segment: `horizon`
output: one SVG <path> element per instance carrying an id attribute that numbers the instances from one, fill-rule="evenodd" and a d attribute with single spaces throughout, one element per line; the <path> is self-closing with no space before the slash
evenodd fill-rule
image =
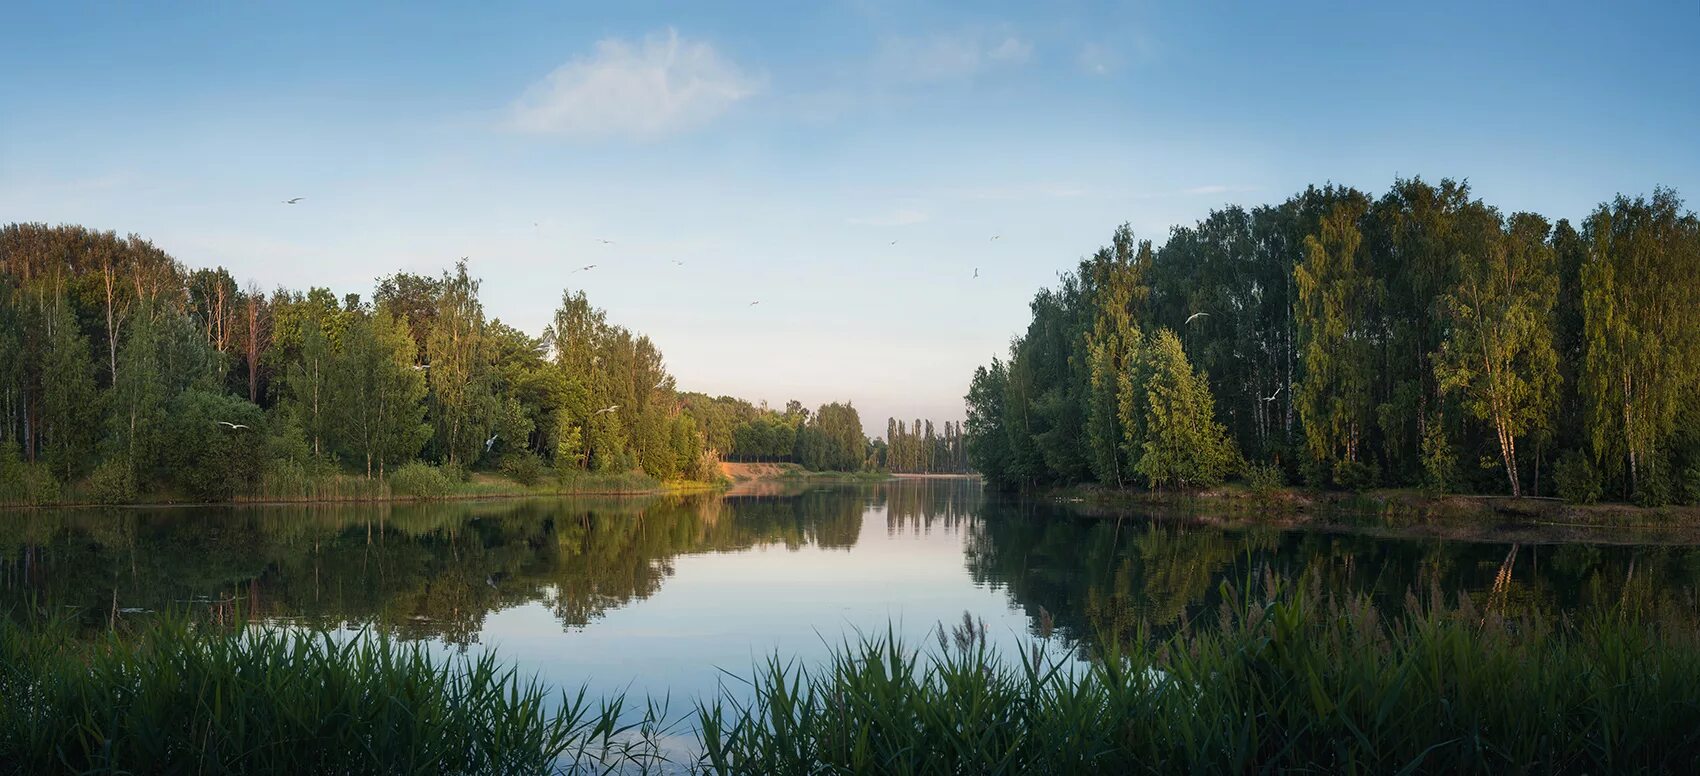
<path id="1" fill-rule="evenodd" d="M 1506 214 L 1526 210 L 1575 221 L 1613 195 L 1700 190 L 1700 153 L 1687 135 L 1700 113 L 1688 76 L 1700 69 L 1700 6 L 1678 4 L 1617 10 L 1570 4 L 1534 19 L 1521 9 L 1187 8 L 1082 4 L 1056 14 L 1001 4 L 968 10 L 862 2 L 811 8 L 574 9 L 529 5 L 427 14 L 323 4 L 171 14 L 148 9 L 29 7 L 13 15 L 27 35 L 0 54 L 0 96 L 10 108 L 0 127 L 0 207 L 7 221 L 69 223 L 143 236 L 190 267 L 219 266 L 266 289 L 322 286 L 370 299 L 374 280 L 399 270 L 435 274 L 467 255 L 490 316 L 537 335 L 567 287 L 582 291 L 615 322 L 652 338 L 683 390 L 769 403 L 853 401 L 870 436 L 883 436 L 885 418 L 961 421 L 969 376 L 1024 330 L 1030 297 L 1091 253 L 1124 221 L 1153 242 L 1229 203 L 1254 208 L 1330 180 L 1378 195 L 1397 178 L 1458 179 Z"/>

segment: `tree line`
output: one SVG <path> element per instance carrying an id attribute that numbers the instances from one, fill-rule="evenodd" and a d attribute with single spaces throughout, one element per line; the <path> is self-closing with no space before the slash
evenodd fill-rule
<path id="1" fill-rule="evenodd" d="M 695 415 L 702 418 L 708 437 L 728 460 L 743 462 L 791 462 L 815 471 L 860 471 L 880 468 L 880 461 L 862 430 L 859 413 L 851 402 L 833 402 L 821 405 L 812 411 L 796 400 L 789 400 L 781 411 L 730 396 L 711 397 L 705 394 L 686 394 L 683 400 Z"/>
<path id="2" fill-rule="evenodd" d="M 243 286 L 223 268 L 189 270 L 150 242 L 75 226 L 12 224 L 0 229 L 0 490 L 4 500 L 52 501 L 66 488 L 96 500 L 123 501 L 146 495 L 218 499 L 264 491 L 267 481 L 351 473 L 379 479 L 404 464 L 424 460 L 457 472 L 498 467 L 531 479 L 548 472 L 641 472 L 657 479 L 717 478 L 722 439 L 712 439 L 649 339 L 613 323 L 580 292 L 564 292 L 550 325 L 537 337 L 487 316 L 465 261 L 436 276 L 400 272 L 378 280 L 369 299 L 319 288 L 265 292 L 253 284 Z M 841 423 L 836 410 L 814 425 L 836 444 Z M 810 443 L 810 460 L 832 457 L 837 449 Z"/>
<path id="3" fill-rule="evenodd" d="M 1700 222 L 1671 189 L 1602 203 L 1576 224 L 1526 212 L 1507 214 L 1473 196 L 1465 182 L 1400 179 L 1379 199 L 1344 185 L 1313 186 L 1277 205 L 1217 209 L 1197 224 L 1173 228 L 1160 248 L 1121 226 L 1105 246 L 1033 298 L 1031 323 L 1003 358 L 977 370 L 968 393 L 965 435 L 970 462 L 996 484 L 1031 487 L 1090 482 L 1114 485 L 1212 485 L 1237 472 L 1324 487 L 1422 486 L 1434 491 L 1631 499 L 1641 504 L 1700 503 Z"/>
<path id="4" fill-rule="evenodd" d="M 894 473 L 966 473 L 970 471 L 961 422 L 946 421 L 936 434 L 933 420 L 915 419 L 912 425 L 889 417 L 885 439 L 876 443 L 877 453 L 883 468 Z"/>

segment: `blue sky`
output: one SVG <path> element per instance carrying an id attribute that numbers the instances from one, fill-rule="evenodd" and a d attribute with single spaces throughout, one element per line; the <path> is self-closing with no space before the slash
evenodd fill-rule
<path id="1" fill-rule="evenodd" d="M 1461 177 L 1499 208 L 1574 218 L 1609 196 L 1667 186 L 1700 193 L 1700 2 L 1602 4 L 1137 3 L 937 4 L 867 0 L 837 3 L 377 4 L 27 4 L 9 7 L 0 59 L 0 221 L 71 222 L 145 235 L 191 266 L 220 264 L 267 287 L 320 285 L 367 295 L 375 277 L 400 269 L 435 272 L 464 254 L 483 281 L 487 311 L 537 333 L 566 287 L 582 288 L 618 322 L 654 337 L 683 388 L 782 402 L 854 399 L 873 431 L 890 415 L 958 419 L 968 377 L 1025 325 L 1030 295 L 1103 242 L 1123 220 L 1153 240 L 1223 203 L 1274 203 L 1311 182 L 1337 181 L 1380 192 L 1397 176 Z"/>

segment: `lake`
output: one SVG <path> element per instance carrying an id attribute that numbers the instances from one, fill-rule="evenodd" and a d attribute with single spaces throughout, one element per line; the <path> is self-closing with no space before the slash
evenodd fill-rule
<path id="1" fill-rule="evenodd" d="M 1700 552 L 1687 543 L 1623 544 L 1627 529 L 1565 535 L 1565 542 L 1515 534 L 1517 542 L 1414 536 L 1374 524 L 1360 529 L 1308 530 L 1214 525 L 1207 514 L 1164 517 L 996 495 L 973 480 L 938 479 L 864 484 L 764 485 L 750 493 L 344 506 L 250 506 L 10 512 L 0 516 L 0 606 L 12 609 L 33 601 L 77 614 L 89 628 L 174 607 L 221 619 L 242 611 L 272 621 L 388 631 L 447 651 L 495 649 L 527 672 L 564 687 L 672 697 L 675 713 L 772 654 L 810 662 L 844 640 L 893 630 L 914 645 L 930 645 L 938 628 L 961 622 L 964 612 L 985 622 L 991 639 L 1008 648 L 1047 638 L 1055 648 L 1089 652 L 1098 629 L 1129 629 L 1141 619 L 1159 632 L 1217 610 L 1224 582 L 1240 585 L 1272 575 L 1365 594 L 1397 606 L 1411 593 L 1468 594 L 1477 604 L 1561 613 L 1588 606 L 1694 600 Z"/>

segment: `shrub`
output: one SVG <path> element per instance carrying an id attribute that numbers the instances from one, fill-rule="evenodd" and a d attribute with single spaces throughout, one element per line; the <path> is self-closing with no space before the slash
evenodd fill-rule
<path id="1" fill-rule="evenodd" d="M 1334 465 L 1334 479 L 1337 485 L 1343 489 L 1355 492 L 1361 492 L 1375 487 L 1378 479 L 1375 469 L 1362 461 L 1341 460 Z"/>
<path id="2" fill-rule="evenodd" d="M 414 461 L 402 465 L 389 474 L 389 484 L 394 494 L 424 499 L 435 499 L 447 496 L 455 483 L 443 470 L 418 461 Z"/>
<path id="3" fill-rule="evenodd" d="M 466 467 L 456 463 L 447 463 L 442 465 L 439 469 L 447 480 L 452 483 L 464 483 L 470 481 L 471 477 L 471 473 Z"/>
<path id="4" fill-rule="evenodd" d="M 499 469 L 502 473 L 517 483 L 529 487 L 541 482 L 548 470 L 547 466 L 538 456 L 528 453 L 510 453 L 502 457 Z"/>
<path id="5" fill-rule="evenodd" d="M 1557 463 L 1554 475 L 1558 495 L 1564 501 L 1575 504 L 1592 504 L 1599 500 L 1603 492 L 1602 477 L 1589 456 L 1581 452 L 1573 450 L 1565 453 Z"/>
<path id="6" fill-rule="evenodd" d="M 1247 464 L 1245 471 L 1246 484 L 1258 498 L 1270 498 L 1285 485 L 1285 475 L 1280 466 L 1271 462 Z"/>
<path id="7" fill-rule="evenodd" d="M 89 476 L 86 487 L 88 500 L 100 504 L 112 505 L 133 503 L 137 496 L 137 487 L 131 467 L 126 459 L 119 457 L 101 463 Z"/>
<path id="8" fill-rule="evenodd" d="M 1680 483 L 1680 496 L 1683 503 L 1692 506 L 1700 506 L 1700 463 L 1695 463 L 1684 467 Z"/>

